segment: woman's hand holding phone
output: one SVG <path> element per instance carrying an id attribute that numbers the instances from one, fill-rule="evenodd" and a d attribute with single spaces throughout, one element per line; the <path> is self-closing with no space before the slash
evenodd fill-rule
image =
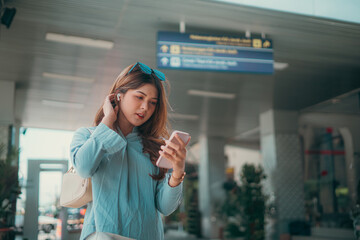
<path id="1" fill-rule="evenodd" d="M 185 143 L 178 134 L 174 134 L 174 139 L 170 138 L 170 140 L 166 140 L 166 145 L 161 146 L 161 150 L 159 152 L 161 157 L 165 158 L 171 162 L 173 170 L 172 175 L 175 177 L 170 179 L 170 184 L 171 186 L 175 186 L 179 184 L 178 180 L 176 179 L 180 179 L 183 174 L 185 170 L 185 161 L 187 152 L 186 147 L 186 146 L 189 142 L 191 138 L 188 134 L 188 139 Z"/>
<path id="2" fill-rule="evenodd" d="M 115 107 L 113 107 L 112 102 L 114 102 L 116 101 L 115 96 L 114 92 L 113 94 L 107 95 L 105 99 L 103 107 L 104 117 L 102 120 L 102 122 L 110 128 L 114 130 L 114 123 L 117 119 L 119 108 L 118 104 L 117 103 Z"/>

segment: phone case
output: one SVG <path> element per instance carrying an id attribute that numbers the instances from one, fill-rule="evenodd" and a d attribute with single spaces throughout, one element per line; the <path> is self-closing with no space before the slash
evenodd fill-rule
<path id="1" fill-rule="evenodd" d="M 178 143 L 178 141 L 175 137 L 175 134 L 178 134 L 180 138 L 181 138 L 183 142 L 187 143 L 187 142 L 190 137 L 190 136 L 188 133 L 175 130 L 172 134 L 171 133 L 170 140 L 171 142 Z M 167 159 L 164 157 L 160 156 L 157 161 L 156 164 L 158 167 L 165 168 L 169 169 L 173 167 L 171 162 Z"/>

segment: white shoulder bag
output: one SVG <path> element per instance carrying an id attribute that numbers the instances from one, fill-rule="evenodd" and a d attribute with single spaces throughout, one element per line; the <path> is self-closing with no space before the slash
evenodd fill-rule
<path id="1" fill-rule="evenodd" d="M 92 201 L 92 189 L 91 178 L 87 178 L 85 179 L 79 176 L 72 165 L 71 167 L 63 176 L 61 189 L 60 200 L 60 205 L 64 207 L 75 208 L 79 208 L 83 206 Z M 90 135 L 92 132 L 89 128 Z"/>

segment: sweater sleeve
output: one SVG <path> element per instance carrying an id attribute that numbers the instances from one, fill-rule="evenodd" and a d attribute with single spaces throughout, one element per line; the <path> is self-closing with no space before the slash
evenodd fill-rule
<path id="1" fill-rule="evenodd" d="M 180 205 L 183 198 L 182 191 L 183 193 L 183 182 L 179 184 L 179 185 L 175 187 L 171 187 L 168 182 L 169 182 L 169 178 L 171 177 L 171 174 L 167 173 L 165 178 L 159 182 L 157 186 L 156 199 L 156 207 L 163 215 L 167 216 L 174 212 L 178 207 Z"/>
<path id="2" fill-rule="evenodd" d="M 70 147 L 70 155 L 71 161 L 79 176 L 86 178 L 91 177 L 95 173 L 103 158 L 105 153 L 111 154 L 117 152 L 126 147 L 126 141 L 122 137 L 102 123 L 100 123 L 92 134 L 90 132 L 87 128 L 79 128 L 74 134 Z"/>

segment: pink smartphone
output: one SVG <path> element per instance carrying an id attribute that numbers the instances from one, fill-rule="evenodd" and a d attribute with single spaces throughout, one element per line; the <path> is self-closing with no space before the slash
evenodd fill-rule
<path id="1" fill-rule="evenodd" d="M 187 143 L 190 137 L 190 134 L 188 133 L 175 130 L 171 135 L 169 139 L 170 139 L 170 141 L 174 143 L 178 143 L 178 141 L 175 137 L 175 134 L 177 134 L 181 139 L 184 143 Z M 165 168 L 169 169 L 173 167 L 171 162 L 169 160 L 162 156 L 160 156 L 157 161 L 156 164 L 158 167 Z"/>

